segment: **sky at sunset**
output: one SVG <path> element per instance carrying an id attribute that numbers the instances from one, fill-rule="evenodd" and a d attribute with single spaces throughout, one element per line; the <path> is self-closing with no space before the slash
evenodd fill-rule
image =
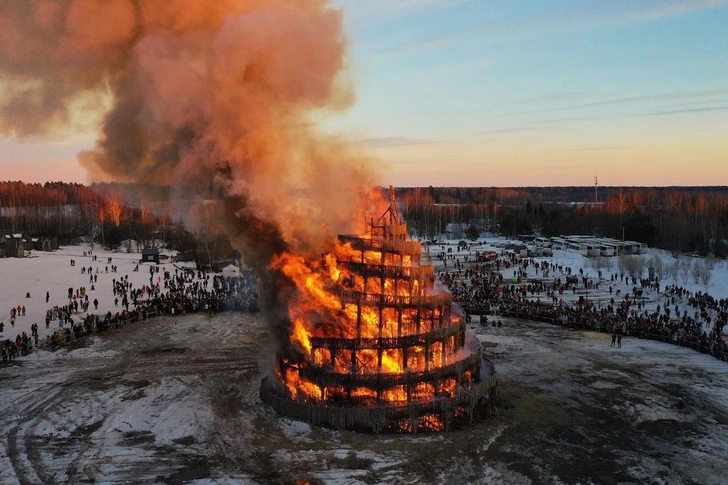
<path id="1" fill-rule="evenodd" d="M 449 0 L 336 0 L 333 4 L 343 10 L 350 43 L 348 73 L 357 98 L 347 113 L 321 121 L 327 130 L 343 134 L 371 156 L 385 186 L 500 186 L 591 185 L 596 174 L 601 185 L 728 185 L 728 0 Z M 49 180 L 87 181 L 85 173 L 75 160 L 76 152 L 94 146 L 95 132 L 66 133 L 53 139 L 0 140 L 0 179 L 33 182 Z"/>

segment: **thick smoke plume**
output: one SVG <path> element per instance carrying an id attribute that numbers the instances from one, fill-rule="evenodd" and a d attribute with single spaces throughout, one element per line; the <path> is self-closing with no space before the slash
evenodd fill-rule
<path id="1" fill-rule="evenodd" d="M 78 157 L 93 179 L 148 183 L 173 187 L 179 202 L 188 206 L 191 220 L 225 231 L 253 263 L 267 264 L 271 256 L 285 249 L 312 254 L 322 251 L 335 232 L 353 232 L 373 181 L 366 164 L 341 141 L 318 132 L 316 118 L 349 105 L 352 97 L 345 79 L 345 45 L 340 12 L 323 0 L 24 0 L 0 2 L 0 133 L 18 137 L 43 137 L 86 119 L 100 119 L 97 148 Z"/>
<path id="2" fill-rule="evenodd" d="M 345 49 L 341 13 L 324 0 L 13 0 L 0 2 L 0 135 L 28 138 L 42 137 L 97 120 L 98 138 L 96 149 L 78 155 L 93 180 L 132 182 L 171 187 L 177 204 L 187 215 L 186 220 L 200 229 L 225 232 L 262 280 L 262 304 L 274 324 L 288 321 L 278 302 L 294 289 L 268 268 L 274 257 L 286 251 L 304 255 L 318 255 L 332 247 L 335 234 L 356 232 L 369 208 L 373 180 L 365 162 L 345 143 L 318 131 L 315 120 L 349 105 L 353 99 L 345 78 Z M 275 324 L 279 345 L 288 341 L 288 326 Z"/>

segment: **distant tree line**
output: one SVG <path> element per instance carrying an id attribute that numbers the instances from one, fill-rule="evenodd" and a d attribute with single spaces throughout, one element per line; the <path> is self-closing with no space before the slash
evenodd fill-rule
<path id="1" fill-rule="evenodd" d="M 56 182 L 36 183 L 16 182 L 0 182 L 0 233 L 19 233 L 58 237 L 60 242 L 65 244 L 78 238 L 92 233 L 99 208 L 104 206 L 104 199 L 88 187 L 81 184 Z"/>
<path id="2" fill-rule="evenodd" d="M 491 188 L 431 187 L 398 188 L 397 195 L 401 210 L 411 229 L 421 236 L 434 237 L 445 232 L 447 225 L 452 223 L 469 226 L 470 232 L 474 229 L 511 236 L 536 232 L 545 236 L 581 234 L 632 240 L 672 251 L 692 252 L 704 255 L 712 254 L 721 258 L 728 256 L 728 187 L 598 187 L 549 187 Z"/>
<path id="3" fill-rule="evenodd" d="M 177 250 L 205 266 L 211 266 L 218 262 L 239 259 L 239 254 L 234 250 L 225 236 L 209 232 L 192 233 L 183 226 L 180 215 L 168 202 L 169 190 L 165 188 L 143 187 L 130 184 L 104 184 L 89 186 L 74 183 L 52 182 L 44 183 L 0 182 L 0 235 L 18 233 L 31 237 L 57 237 L 61 245 L 77 244 L 82 241 L 98 243 L 109 249 L 133 252 L 161 245 Z"/>
<path id="4" fill-rule="evenodd" d="M 485 231 L 510 236 L 537 233 L 547 236 L 582 234 L 639 241 L 654 247 L 726 258 L 728 254 L 728 187 L 599 187 L 597 193 L 594 187 L 529 187 L 511 188 L 433 187 L 397 188 L 397 196 L 403 215 L 416 235 L 433 238 L 445 233 L 448 224 L 454 223 L 467 228 L 462 234 L 474 237 Z M 31 236 L 58 237 L 60 244 L 74 244 L 82 240 L 93 241 L 110 248 L 133 251 L 163 243 L 169 247 L 193 255 L 202 265 L 239 257 L 223 235 L 202 231 L 192 233 L 183 227 L 181 216 L 171 204 L 169 188 L 140 186 L 131 184 L 102 184 L 91 186 L 73 183 L 51 182 L 40 184 L 17 182 L 0 182 L 0 234 L 21 233 Z"/>

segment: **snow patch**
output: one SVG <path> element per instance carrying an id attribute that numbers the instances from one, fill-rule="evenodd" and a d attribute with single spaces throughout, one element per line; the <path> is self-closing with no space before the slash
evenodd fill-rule
<path id="1" fill-rule="evenodd" d="M 304 422 L 284 418 L 280 420 L 280 427 L 284 434 L 290 439 L 297 441 L 311 441 L 309 437 L 311 430 L 311 426 Z"/>
<path id="2" fill-rule="evenodd" d="M 607 381 L 595 381 L 597 382 L 590 383 L 589 386 L 595 389 L 615 389 L 621 387 L 623 387 L 619 384 Z"/>

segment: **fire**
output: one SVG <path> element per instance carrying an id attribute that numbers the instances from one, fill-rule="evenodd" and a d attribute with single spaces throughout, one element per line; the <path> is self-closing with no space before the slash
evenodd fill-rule
<path id="1" fill-rule="evenodd" d="M 368 388 L 360 387 L 352 390 L 351 394 L 353 398 L 357 398 L 366 400 L 370 400 L 376 399 L 376 391 Z"/>
<path id="2" fill-rule="evenodd" d="M 115 195 L 110 195 L 104 209 L 104 214 L 118 227 L 121 223 L 124 209 L 123 203 L 119 197 Z"/>
<path id="3" fill-rule="evenodd" d="M 401 351 L 398 349 L 389 349 L 384 351 L 383 352 L 382 367 L 382 371 L 388 373 L 400 374 L 403 372 Z"/>
<path id="4" fill-rule="evenodd" d="M 316 399 L 322 397 L 322 392 L 320 388 L 314 384 L 305 380 L 300 379 L 295 368 L 290 368 L 285 372 L 286 381 L 288 384 L 288 388 L 295 400 L 298 397 L 299 393 L 307 397 Z"/>
<path id="5" fill-rule="evenodd" d="M 413 394 L 412 398 L 416 400 L 419 399 L 425 399 L 429 398 L 434 395 L 434 388 L 432 384 L 426 382 L 422 382 L 415 385 L 412 395 Z"/>
<path id="6" fill-rule="evenodd" d="M 444 425 L 440 417 L 434 414 L 428 414 L 423 416 L 420 416 L 418 426 L 419 429 L 425 431 L 442 431 Z"/>
<path id="7" fill-rule="evenodd" d="M 427 367 L 434 368 L 442 366 L 442 344 L 437 342 L 432 346 L 430 358 L 426 363 L 424 346 L 414 346 L 408 349 L 406 360 L 401 349 L 384 349 L 380 352 L 364 349 L 359 351 L 353 364 L 350 353 L 340 351 L 332 363 L 328 349 L 318 349 L 312 354 L 311 338 L 325 337 L 333 330 L 337 336 L 353 339 L 378 339 L 417 334 L 418 329 L 413 325 L 416 315 L 405 312 L 398 316 L 395 309 L 361 305 L 360 301 L 345 303 L 342 297 L 345 291 L 360 295 L 377 294 L 388 297 L 407 299 L 420 294 L 421 282 L 413 276 L 408 284 L 394 277 L 380 276 L 366 277 L 356 273 L 349 264 L 380 265 L 386 272 L 410 274 L 413 262 L 411 256 L 402 257 L 368 249 L 354 249 L 350 243 L 337 242 L 333 250 L 317 261 L 308 261 L 304 257 L 287 253 L 280 254 L 273 262 L 272 267 L 280 271 L 294 283 L 298 291 L 289 304 L 289 315 L 291 324 L 291 341 L 300 347 L 304 357 L 316 365 L 331 365 L 335 373 L 378 374 L 401 374 L 405 372 L 422 372 Z M 294 373 L 287 373 L 286 379 L 290 386 L 296 386 L 295 396 L 301 394 L 314 399 L 321 395 L 321 390 Z M 397 387 L 382 393 L 379 399 L 388 402 L 400 402 L 407 399 L 407 394 Z M 377 398 L 359 389 L 351 397 Z M 440 318 L 440 312 L 427 313 L 429 320 Z M 427 324 L 420 331 L 432 329 Z M 434 396 L 434 389 L 430 388 L 428 393 Z"/>
<path id="8" fill-rule="evenodd" d="M 334 363 L 334 373 L 339 374 L 345 374 L 349 372 L 351 367 L 351 351 L 342 350 L 337 353 L 337 357 Z"/>
<path id="9" fill-rule="evenodd" d="M 363 248 L 355 249 L 351 243 L 338 241 L 332 251 L 313 261 L 298 255 L 284 253 L 275 258 L 271 266 L 285 275 L 298 290 L 289 303 L 289 314 L 291 325 L 291 342 L 298 348 L 305 360 L 320 368 L 329 368 L 335 374 L 377 375 L 402 375 L 407 372 L 421 372 L 448 364 L 443 355 L 445 345 L 454 351 L 456 341 L 434 342 L 427 351 L 424 345 L 415 345 L 404 349 L 359 349 L 354 356 L 350 350 L 340 349 L 335 352 L 323 347 L 313 348 L 312 339 L 334 336 L 347 339 L 371 340 L 388 339 L 415 335 L 435 329 L 443 314 L 439 308 L 419 313 L 424 317 L 417 328 L 417 312 L 360 304 L 367 295 L 379 295 L 403 301 L 426 295 L 421 290 L 428 283 L 417 277 L 428 272 L 415 271 L 412 256 L 392 254 Z M 398 385 L 378 393 L 369 388 L 359 387 L 351 390 L 350 398 L 374 402 L 400 403 L 435 396 L 435 387 L 431 384 L 421 384 L 409 396 L 403 386 Z M 323 389 L 300 376 L 297 370 L 284 371 L 285 380 L 293 397 L 317 400 L 341 395 L 341 389 L 328 388 Z M 359 264 L 383 268 L 380 275 L 360 275 L 355 271 Z M 452 395 L 452 378 L 445 387 L 441 383 L 438 391 L 448 395 Z M 345 295 L 356 295 L 356 299 L 348 300 Z"/>
<path id="10" fill-rule="evenodd" d="M 394 403 L 402 403 L 407 401 L 407 394 L 406 389 L 402 386 L 396 386 L 396 387 L 383 391 L 383 400 L 387 402 Z"/>
<path id="11" fill-rule="evenodd" d="M 292 341 L 299 343 L 309 354 L 311 351 L 311 346 L 308 332 L 303 321 L 299 319 L 294 322 L 293 328 Z"/>
<path id="12" fill-rule="evenodd" d="M 441 382 L 438 391 L 440 395 L 444 395 L 450 397 L 454 397 L 457 386 L 457 381 L 451 378 Z"/>
<path id="13" fill-rule="evenodd" d="M 457 405 L 443 404 L 439 412 L 433 412 L 442 400 L 461 399 L 477 380 L 481 362 L 479 353 L 465 351 L 465 325 L 452 309 L 451 296 L 434 292 L 434 272 L 431 266 L 420 266 L 420 246 L 406 239 L 406 227 L 395 217 L 382 222 L 384 216 L 377 221 L 372 220 L 369 234 L 361 236 L 340 236 L 327 253 L 314 258 L 283 252 L 273 259 L 271 267 L 293 285 L 286 292 L 287 320 L 290 324 L 290 347 L 296 355 L 279 355 L 276 371 L 294 401 L 321 406 L 385 406 L 399 414 L 387 424 L 393 431 L 440 431 L 447 427 L 442 409 L 451 414 Z M 425 414 L 407 419 L 399 419 L 409 406 L 418 406 Z M 393 202 L 386 214 L 395 214 Z"/>
<path id="14" fill-rule="evenodd" d="M 317 366 L 322 367 L 327 367 L 331 365 L 331 355 L 329 350 L 324 348 L 320 348 L 315 350 L 313 354 L 314 358 L 314 362 Z"/>
<path id="15" fill-rule="evenodd" d="M 380 293 L 386 296 L 407 298 L 420 295 L 421 282 L 413 280 L 411 284 L 402 284 L 394 278 L 364 278 L 346 267 L 346 263 L 377 261 L 393 262 L 391 258 L 382 256 L 383 252 L 357 251 L 348 244 L 343 244 L 339 242 L 331 252 L 323 256 L 322 261 L 307 261 L 304 257 L 286 253 L 278 256 L 273 262 L 272 267 L 280 271 L 293 281 L 299 291 L 289 311 L 293 323 L 292 340 L 299 343 L 309 352 L 311 348 L 309 338 L 313 336 L 322 337 L 326 334 L 314 326 L 308 317 L 312 311 L 333 320 L 342 336 L 349 338 L 380 338 L 380 326 L 383 337 L 395 337 L 397 322 L 391 309 L 384 309 L 381 313 L 374 307 L 362 307 L 356 303 L 343 303 L 341 296 L 343 290 L 355 293 L 372 294 Z M 407 324 L 413 320 L 410 315 L 403 315 L 405 334 L 414 334 L 416 329 Z M 411 268 L 412 262 L 410 258 L 401 260 L 398 266 L 384 266 L 399 269 Z"/>
<path id="16" fill-rule="evenodd" d="M 149 225 L 153 224 L 155 221 L 154 215 L 151 208 L 143 204 L 140 210 L 141 214 L 141 220 L 142 224 Z"/>

